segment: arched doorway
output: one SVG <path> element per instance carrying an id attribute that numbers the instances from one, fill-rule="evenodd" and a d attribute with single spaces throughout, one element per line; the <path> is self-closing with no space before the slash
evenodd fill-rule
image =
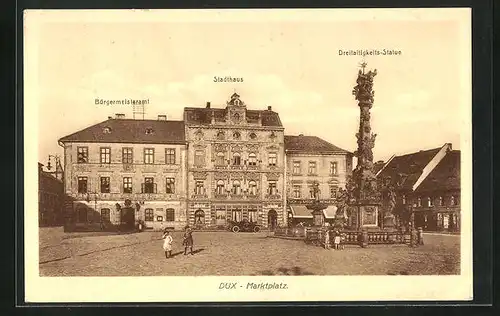
<path id="1" fill-rule="evenodd" d="M 201 226 L 205 224 L 205 212 L 203 210 L 199 209 L 200 210 L 195 211 L 195 225 L 197 226 Z"/>
<path id="2" fill-rule="evenodd" d="M 270 210 L 268 213 L 268 228 L 272 231 L 274 231 L 277 226 L 277 212 L 274 210 Z"/>

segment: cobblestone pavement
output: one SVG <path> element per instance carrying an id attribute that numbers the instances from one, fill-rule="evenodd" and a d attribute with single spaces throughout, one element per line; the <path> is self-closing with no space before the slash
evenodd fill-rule
<path id="1" fill-rule="evenodd" d="M 182 232 L 173 232 L 173 259 L 165 259 L 162 247 L 161 232 L 146 232 L 122 235 L 97 233 L 64 233 L 61 228 L 41 228 L 40 233 L 40 276 L 124 276 L 191 275 L 413 275 L 460 274 L 460 236 L 425 235 L 425 246 L 413 248 L 403 245 L 373 245 L 363 249 L 358 246 L 347 246 L 344 251 L 327 250 L 306 244 L 300 241 L 272 238 L 266 233 L 194 232 L 195 254 L 186 256 L 182 252 Z"/>

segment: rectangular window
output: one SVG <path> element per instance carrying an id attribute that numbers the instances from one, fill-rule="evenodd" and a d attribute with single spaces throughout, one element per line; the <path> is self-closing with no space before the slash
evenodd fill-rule
<path id="1" fill-rule="evenodd" d="M 88 147 L 77 147 L 77 163 L 88 163 Z"/>
<path id="2" fill-rule="evenodd" d="M 131 148 L 122 148 L 122 163 L 127 164 L 132 164 L 133 162 L 133 149 Z"/>
<path id="3" fill-rule="evenodd" d="M 110 209 L 106 208 L 102 209 L 101 210 L 101 222 L 110 222 Z"/>
<path id="4" fill-rule="evenodd" d="M 433 200 L 433 198 L 432 197 L 428 197 L 427 201 L 428 207 L 432 207 L 434 205 Z"/>
<path id="5" fill-rule="evenodd" d="M 103 164 L 110 164 L 111 160 L 111 148 L 107 147 L 101 147 L 100 150 L 100 163 Z"/>
<path id="6" fill-rule="evenodd" d="M 205 193 L 204 186 L 204 181 L 200 180 L 198 180 L 196 181 L 195 190 L 195 194 L 200 195 L 204 194 Z"/>
<path id="7" fill-rule="evenodd" d="M 301 162 L 299 161 L 294 161 L 293 164 L 293 174 L 300 174 L 301 172 Z"/>
<path id="8" fill-rule="evenodd" d="M 273 167 L 277 165 L 277 154 L 275 153 L 269 153 L 268 160 L 268 165 Z"/>
<path id="9" fill-rule="evenodd" d="M 301 198 L 301 186 L 299 185 L 294 185 L 293 188 L 293 197 L 296 198 Z"/>
<path id="10" fill-rule="evenodd" d="M 248 220 L 251 222 L 256 223 L 258 218 L 257 215 L 257 210 L 249 210 L 248 213 Z"/>
<path id="11" fill-rule="evenodd" d="M 149 208 L 147 209 L 145 209 L 145 221 L 153 221 L 154 218 L 153 209 Z"/>
<path id="12" fill-rule="evenodd" d="M 441 195 L 439 198 L 439 206 L 443 206 L 444 204 L 443 198 Z"/>
<path id="13" fill-rule="evenodd" d="M 171 194 L 175 193 L 175 178 L 166 178 L 166 193 Z"/>
<path id="14" fill-rule="evenodd" d="M 171 222 L 175 221 L 175 213 L 174 209 L 167 209 L 166 212 L 166 220 L 167 222 Z"/>
<path id="15" fill-rule="evenodd" d="M 194 161 L 194 165 L 200 167 L 205 165 L 205 152 L 202 150 L 196 150 L 195 153 Z"/>
<path id="16" fill-rule="evenodd" d="M 257 162 L 257 157 L 255 153 L 250 153 L 248 157 L 248 165 L 251 166 L 256 166 Z"/>
<path id="17" fill-rule="evenodd" d="M 143 193 L 155 193 L 155 187 L 154 178 L 150 177 L 146 177 L 143 186 Z"/>
<path id="18" fill-rule="evenodd" d="M 132 193 L 132 177 L 124 177 L 123 180 L 123 193 Z"/>
<path id="19" fill-rule="evenodd" d="M 273 180 L 269 181 L 268 182 L 268 194 L 272 195 L 276 195 L 277 193 L 277 181 Z"/>
<path id="20" fill-rule="evenodd" d="M 145 148 L 144 151 L 144 164 L 154 164 L 154 148 Z"/>
<path id="21" fill-rule="evenodd" d="M 406 196 L 404 195 L 402 195 L 402 204 L 405 205 L 406 205 Z"/>
<path id="22" fill-rule="evenodd" d="M 317 174 L 316 164 L 317 163 L 312 161 L 310 162 L 309 163 L 308 174 L 313 175 Z"/>
<path id="23" fill-rule="evenodd" d="M 176 163 L 176 150 L 171 148 L 167 148 L 165 152 L 165 163 L 168 164 L 172 165 Z"/>
<path id="24" fill-rule="evenodd" d="M 330 186 L 330 198 L 335 198 L 337 197 L 338 187 L 336 186 Z"/>
<path id="25" fill-rule="evenodd" d="M 86 177 L 78 177 L 78 193 L 87 193 L 88 189 L 88 178 Z"/>
<path id="26" fill-rule="evenodd" d="M 417 200 L 417 206 L 420 207 L 422 206 L 422 202 L 420 197 L 418 197 Z"/>
<path id="27" fill-rule="evenodd" d="M 100 177 L 100 189 L 101 193 L 110 193 L 110 177 Z"/>
<path id="28" fill-rule="evenodd" d="M 218 152 L 216 156 L 216 165 L 218 166 L 222 166 L 226 165 L 226 163 L 225 154 L 222 152 Z"/>
<path id="29" fill-rule="evenodd" d="M 338 170 L 337 169 L 337 162 L 330 162 L 330 175 L 337 175 Z"/>

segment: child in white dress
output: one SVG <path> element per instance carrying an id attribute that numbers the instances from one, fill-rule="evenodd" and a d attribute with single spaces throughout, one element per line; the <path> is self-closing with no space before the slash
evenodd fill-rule
<path id="1" fill-rule="evenodd" d="M 162 236 L 162 239 L 164 239 L 163 248 L 165 252 L 165 256 L 167 259 L 171 257 L 172 245 L 173 239 L 171 235 L 170 235 L 168 231 L 165 231 Z"/>

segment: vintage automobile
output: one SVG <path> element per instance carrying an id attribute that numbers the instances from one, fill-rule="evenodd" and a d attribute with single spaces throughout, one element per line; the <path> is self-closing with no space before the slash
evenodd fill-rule
<path id="1" fill-rule="evenodd" d="M 254 222 L 251 222 L 247 220 L 243 220 L 239 222 L 234 221 L 230 221 L 228 227 L 229 230 L 236 233 L 239 232 L 259 232 L 261 229 L 260 225 Z"/>

